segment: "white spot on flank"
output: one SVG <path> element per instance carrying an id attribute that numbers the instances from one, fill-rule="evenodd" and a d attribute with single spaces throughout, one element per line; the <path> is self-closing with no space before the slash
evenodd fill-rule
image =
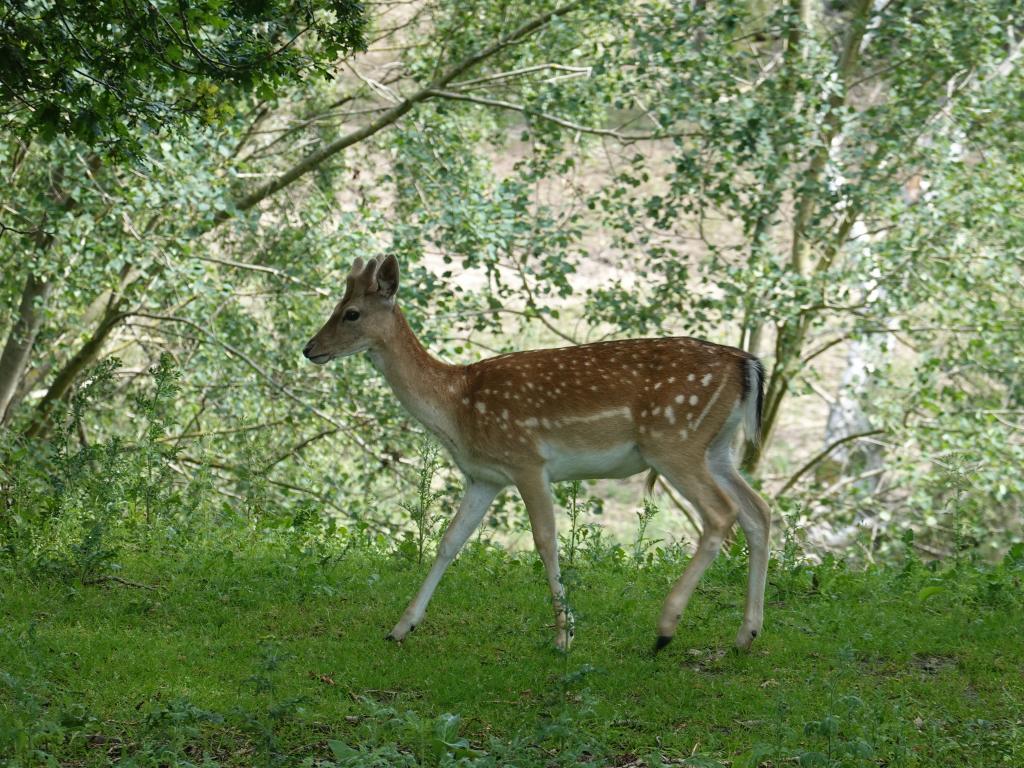
<path id="1" fill-rule="evenodd" d="M 662 386 L 662 381 L 661 383 L 660 381 L 655 384 L 654 389 L 657 390 Z"/>
<path id="2" fill-rule="evenodd" d="M 696 405 L 698 402 L 698 397 L 695 395 L 691 395 L 689 399 L 689 403 L 692 405 Z"/>
<path id="3" fill-rule="evenodd" d="M 687 380 L 692 382 L 693 381 L 695 380 L 695 376 L 693 373 L 689 373 L 687 377 Z"/>
<path id="4" fill-rule="evenodd" d="M 486 412 L 486 405 L 481 401 L 477 401 L 475 404 L 476 409 L 482 414 Z"/>
<path id="5" fill-rule="evenodd" d="M 502 418 L 507 420 L 508 418 L 509 413 L 507 409 L 503 409 L 501 414 Z"/>
<path id="6" fill-rule="evenodd" d="M 670 405 L 665 408 L 665 415 L 670 424 L 675 424 L 675 418 L 672 406 Z"/>
<path id="7" fill-rule="evenodd" d="M 467 397 L 463 397 L 462 400 L 463 404 L 467 405 L 470 403 L 470 399 Z"/>
<path id="8" fill-rule="evenodd" d="M 531 428 L 538 426 L 539 422 L 535 417 L 529 417 L 529 418 L 516 422 L 521 426 Z"/>
<path id="9" fill-rule="evenodd" d="M 681 404 L 685 401 L 685 396 L 681 394 L 675 397 L 675 401 L 677 404 Z"/>
<path id="10" fill-rule="evenodd" d="M 660 413 L 661 409 L 660 407 L 656 407 L 652 409 L 652 416 L 656 416 Z"/>
<path id="11" fill-rule="evenodd" d="M 673 377 L 669 377 L 668 382 L 669 384 L 674 383 L 675 379 L 674 375 Z"/>
<path id="12" fill-rule="evenodd" d="M 684 429 L 680 431 L 680 437 L 684 440 L 688 439 L 689 434 L 687 429 Z"/>
<path id="13" fill-rule="evenodd" d="M 712 374 L 708 372 L 701 380 L 701 384 L 706 387 L 711 382 L 712 378 Z"/>

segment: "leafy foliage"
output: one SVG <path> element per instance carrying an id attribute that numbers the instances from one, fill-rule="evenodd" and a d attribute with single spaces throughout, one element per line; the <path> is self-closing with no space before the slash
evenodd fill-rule
<path id="1" fill-rule="evenodd" d="M 316 75 L 329 77 L 337 56 L 364 47 L 364 4 L 350 0 L 298 2 L 291 0 L 201 0 L 197 2 L 53 2 L 49 0 L 17 0 L 7 5 L 0 22 L 0 93 L 9 104 L 0 126 L 24 139 L 69 135 L 87 145 L 102 145 L 106 150 L 140 149 L 140 135 L 175 127 L 192 116 L 202 123 L 220 123 L 235 113 L 234 103 L 240 94 L 254 93 L 263 99 L 273 99 L 278 89 L 299 78 Z"/>
<path id="2" fill-rule="evenodd" d="M 499 351 L 628 335 L 680 333 L 734 343 L 761 354 L 771 372 L 764 452 L 747 455 L 747 468 L 805 530 L 857 547 L 864 560 L 901 556 L 904 527 L 934 556 L 952 555 L 953 531 L 994 558 L 1020 538 L 1021 485 L 1005 468 L 1020 457 L 1020 326 L 1022 159 L 1016 133 L 1023 91 L 1011 5 L 997 0 L 927 3 L 763 4 L 735 1 L 710 4 L 649 3 L 560 5 L 477 2 L 379 5 L 367 10 L 368 56 L 353 53 L 363 22 L 354 4 L 329 31 L 312 29 L 274 60 L 256 51 L 288 25 L 321 24 L 327 4 L 261 30 L 242 19 L 279 17 L 287 6 L 193 6 L 196 14 L 228 14 L 202 41 L 222 61 L 256 68 L 250 78 L 204 64 L 186 45 L 182 61 L 218 86 L 214 120 L 192 113 L 174 124 L 175 138 L 124 122 L 139 163 L 69 134 L 27 146 L 12 134 L 0 147 L 8 182 L 0 218 L 0 324 L 10 337 L 27 281 L 35 277 L 54 286 L 33 351 L 3 425 L 12 446 L 18 433 L 49 441 L 60 433 L 59 415 L 94 363 L 115 354 L 125 361 L 121 384 L 85 422 L 98 441 L 133 438 L 134 376 L 170 352 L 180 364 L 179 425 L 175 478 L 184 487 L 212 481 L 238 516 L 316 504 L 342 521 L 396 534 L 409 521 L 398 503 L 375 505 L 373 499 L 413 489 L 423 431 L 401 411 L 370 366 L 355 359 L 326 372 L 303 365 L 298 350 L 339 294 L 351 259 L 394 250 L 403 262 L 402 304 L 430 350 L 460 362 Z M 820 402 L 843 395 L 876 433 L 799 470 L 830 443 Z M 146 65 L 168 77 L 166 103 L 187 109 L 194 94 L 162 60 L 164 47 Z M 854 392 L 844 388 L 844 353 L 855 347 L 873 352 Z M 289 183 L 241 211 L 255 187 L 287 177 Z M 491 520 L 509 529 L 523 519 L 507 499 Z M 323 148 L 353 141 L 294 178 L 289 175 Z M 150 34 L 181 33 L 177 10 L 155 5 L 171 22 Z M 443 466 L 436 485 L 453 498 L 460 480 Z M 499 41 L 533 19 L 536 29 L 512 46 Z M 77 47 L 54 40 L 53 60 L 82 55 Z M 457 78 L 432 91 L 434 78 L 469 61 Z M 882 458 L 878 468 L 856 458 L 868 447 Z M 336 62 L 335 80 L 313 76 Z M 145 55 L 142 38 L 124 61 Z M 611 518 L 633 517 L 616 501 Z M 70 34 L 57 23 L 46 34 Z"/>

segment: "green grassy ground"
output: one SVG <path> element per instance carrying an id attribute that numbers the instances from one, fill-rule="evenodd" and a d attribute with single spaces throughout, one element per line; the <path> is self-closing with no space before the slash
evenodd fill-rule
<path id="1" fill-rule="evenodd" d="M 578 621 L 577 641 L 568 655 L 552 649 L 546 584 L 534 555 L 513 556 L 477 545 L 451 567 L 422 626 L 400 647 L 383 640 L 427 569 L 407 558 L 354 548 L 343 551 L 260 544 L 228 551 L 211 548 L 122 557 L 122 578 L 158 587 L 152 591 L 110 581 L 95 586 L 51 577 L 5 577 L 0 590 L 0 757 L 13 764 L 120 765 L 625 765 L 1024 766 L 1024 625 L 1018 560 L 990 570 L 967 565 L 938 571 L 915 562 L 903 568 L 855 573 L 838 565 L 772 567 L 765 631 L 748 655 L 729 650 L 741 616 L 745 556 L 722 556 L 706 577 L 672 645 L 655 659 L 650 653 L 660 601 L 683 565 L 678 556 L 658 557 L 640 569 L 621 555 L 580 555 L 569 586 Z"/>

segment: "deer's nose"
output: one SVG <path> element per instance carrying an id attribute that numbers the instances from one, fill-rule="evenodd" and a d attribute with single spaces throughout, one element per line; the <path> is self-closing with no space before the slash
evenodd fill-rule
<path id="1" fill-rule="evenodd" d="M 311 351 L 313 347 L 313 341 L 311 341 L 303 348 L 303 353 L 307 358 L 311 358 Z"/>

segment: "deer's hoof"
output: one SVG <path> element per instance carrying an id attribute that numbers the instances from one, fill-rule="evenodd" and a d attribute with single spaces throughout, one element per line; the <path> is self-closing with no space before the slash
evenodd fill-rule
<path id="1" fill-rule="evenodd" d="M 735 644 L 736 649 L 740 651 L 749 651 L 754 640 L 758 635 L 758 630 L 742 628 L 737 636 Z"/>

